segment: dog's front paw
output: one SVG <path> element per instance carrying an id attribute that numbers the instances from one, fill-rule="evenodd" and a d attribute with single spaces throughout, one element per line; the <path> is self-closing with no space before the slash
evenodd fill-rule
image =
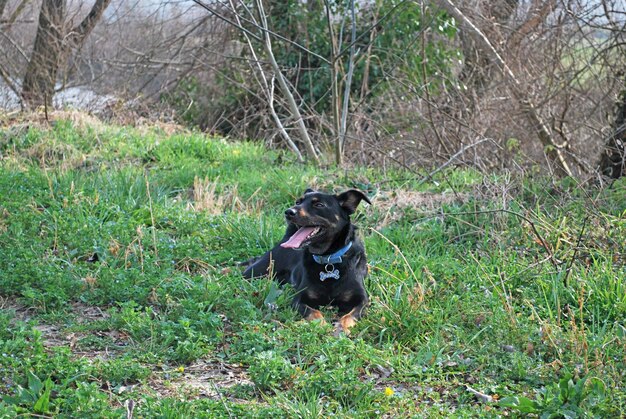
<path id="1" fill-rule="evenodd" d="M 311 321 L 320 321 L 321 325 L 326 323 L 323 315 L 319 310 L 311 309 L 310 313 L 306 316 L 306 320 Z"/>
<path id="2" fill-rule="evenodd" d="M 357 321 L 355 317 L 350 313 L 341 317 L 338 322 L 335 323 L 335 327 L 334 336 L 340 336 L 343 332 L 346 336 L 350 336 L 350 329 L 355 326 Z"/>

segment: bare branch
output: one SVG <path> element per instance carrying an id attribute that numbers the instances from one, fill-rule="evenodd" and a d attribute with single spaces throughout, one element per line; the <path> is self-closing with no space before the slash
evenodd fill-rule
<path id="1" fill-rule="evenodd" d="M 31 0 L 22 0 L 14 11 L 6 21 L 0 21 L 1 24 L 2 22 L 5 26 L 4 30 L 9 30 L 10 28 L 15 22 L 24 9 Z M 5 2 L 4 4 L 0 4 L 0 18 L 3 10 L 5 8 L 8 0 L 4 0 Z"/>
<path id="2" fill-rule="evenodd" d="M 344 87 L 343 106 L 341 116 L 341 122 L 339 134 L 339 140 L 336 146 L 337 146 L 336 155 L 340 157 L 336 164 L 341 164 L 341 157 L 343 153 L 343 149 L 345 140 L 347 120 L 348 116 L 348 107 L 350 100 L 350 95 L 352 80 L 354 69 L 355 51 L 356 25 L 356 18 L 354 0 L 351 0 L 350 4 L 351 14 L 351 39 L 350 52 L 348 64 L 348 71 Z"/>
<path id="3" fill-rule="evenodd" d="M 309 157 L 315 161 L 319 165 L 320 161 L 310 138 L 299 109 L 283 75 L 273 54 L 271 41 L 265 12 L 261 0 L 254 0 L 260 17 L 261 24 L 264 29 L 264 47 L 279 83 L 282 92 L 286 99 L 293 117 L 296 119 L 296 125 L 307 150 Z"/>
<path id="4" fill-rule="evenodd" d="M 20 92 L 17 86 L 13 83 L 9 74 L 4 68 L 1 64 L 0 66 L 0 76 L 6 85 L 14 92 L 17 97 L 20 97 Z"/>
<path id="5" fill-rule="evenodd" d="M 263 90 L 267 97 L 267 102 L 273 119 L 281 135 L 287 144 L 292 150 L 300 162 L 305 161 L 300 151 L 287 132 L 280 118 L 276 112 L 274 106 L 274 77 L 272 77 L 270 85 L 268 85 L 267 79 L 258 59 L 254 48 L 248 34 L 244 32 L 243 35 L 245 38 L 250 52 L 253 58 L 253 61 L 256 65 Z M 241 25 L 238 14 L 234 14 L 238 24 Z M 231 7 L 234 8 L 233 0 L 230 0 Z"/>
<path id="6" fill-rule="evenodd" d="M 264 42 L 262 37 L 260 37 L 239 23 L 233 21 L 217 11 L 217 10 L 199 0 L 191 0 L 195 3 L 211 13 L 219 19 L 233 26 L 240 31 L 245 33 L 249 36 L 260 42 Z M 318 58 L 327 64 L 331 63 L 324 57 L 310 50 L 296 42 L 288 39 L 283 36 L 264 27 L 252 21 L 246 21 L 265 33 L 263 35 L 271 35 L 282 41 L 286 42 L 296 47 L 301 50 Z"/>
<path id="7" fill-rule="evenodd" d="M 536 30 L 539 25 L 544 22 L 546 18 L 554 9 L 556 5 L 556 0 L 537 1 L 536 0 L 532 2 L 530 13 L 531 17 L 522 23 L 515 31 L 508 41 L 509 47 L 513 49 L 518 47 L 522 40 L 531 33 Z"/>
<path id="8" fill-rule="evenodd" d="M 77 27 L 73 28 L 69 35 L 67 40 L 74 45 L 80 45 L 93 29 L 101 17 L 105 10 L 111 2 L 111 0 L 96 0 L 92 8 L 89 13 Z"/>
<path id="9" fill-rule="evenodd" d="M 524 113 L 536 132 L 538 138 L 544 147 L 547 155 L 557 166 L 557 170 L 562 174 L 572 176 L 572 172 L 562 153 L 554 142 L 547 126 L 540 116 L 538 111 L 535 105 L 530 98 L 523 90 L 521 84 L 511 69 L 489 40 L 477 26 L 450 0 L 438 0 L 442 7 L 458 20 L 465 23 L 477 41 L 481 43 L 492 55 L 501 71 L 509 82 L 507 86 L 512 94 L 521 106 Z"/>

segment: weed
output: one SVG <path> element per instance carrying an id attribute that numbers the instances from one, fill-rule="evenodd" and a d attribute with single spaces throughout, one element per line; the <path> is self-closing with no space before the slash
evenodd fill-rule
<path id="1" fill-rule="evenodd" d="M 515 396 L 504 398 L 499 401 L 500 406 L 511 408 L 523 414 L 537 414 L 543 417 L 579 417 L 587 409 L 593 412 L 595 408 L 605 403 L 605 386 L 603 382 L 594 377 L 590 378 L 584 377 L 574 381 L 571 374 L 565 374 L 558 382 L 547 386 L 538 391 L 537 398 L 533 400 L 523 396 Z"/>

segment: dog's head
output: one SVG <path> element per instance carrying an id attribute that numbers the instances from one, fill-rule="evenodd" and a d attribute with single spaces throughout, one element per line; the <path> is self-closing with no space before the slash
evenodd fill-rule
<path id="1" fill-rule="evenodd" d="M 330 246 L 336 237 L 350 222 L 350 215 L 354 213 L 359 204 L 363 200 L 369 204 L 372 204 L 363 192 L 353 189 L 344 192 L 338 195 L 322 193 L 308 188 L 302 197 L 297 200 L 295 205 L 285 211 L 286 221 L 299 227 L 289 240 L 280 245 L 285 248 L 302 249 L 308 246 L 312 253 L 324 253 Z"/>

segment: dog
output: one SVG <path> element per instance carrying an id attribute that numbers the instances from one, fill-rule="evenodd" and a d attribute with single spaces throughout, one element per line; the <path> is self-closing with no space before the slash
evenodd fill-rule
<path id="1" fill-rule="evenodd" d="M 275 279 L 281 284 L 290 283 L 296 292 L 291 305 L 307 320 L 324 320 L 323 314 L 318 309 L 322 306 L 337 306 L 340 317 L 335 326 L 336 333 L 343 332 L 347 335 L 363 314 L 368 302 L 368 295 L 365 288 L 364 279 L 368 272 L 365 249 L 363 243 L 356 234 L 357 228 L 351 222 L 350 217 L 356 210 L 362 200 L 372 205 L 367 196 L 359 190 L 351 189 L 337 195 L 319 192 L 308 188 L 294 205 L 285 211 L 287 226 L 284 236 L 273 248 L 262 256 L 253 260 L 243 274 L 246 279 L 273 274 Z"/>

